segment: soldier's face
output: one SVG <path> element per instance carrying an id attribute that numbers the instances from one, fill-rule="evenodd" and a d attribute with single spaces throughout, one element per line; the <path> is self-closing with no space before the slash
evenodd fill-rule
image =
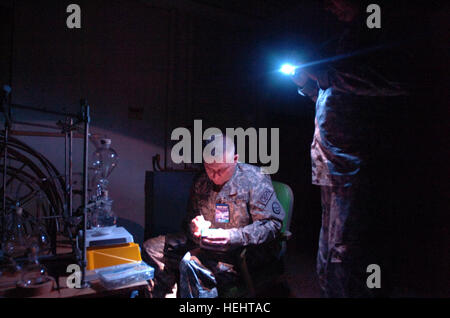
<path id="1" fill-rule="evenodd" d="M 234 155 L 234 162 L 230 163 L 204 163 L 205 169 L 207 174 L 209 178 L 214 184 L 218 185 L 222 185 L 232 178 L 234 173 L 238 159 L 238 155 Z"/>

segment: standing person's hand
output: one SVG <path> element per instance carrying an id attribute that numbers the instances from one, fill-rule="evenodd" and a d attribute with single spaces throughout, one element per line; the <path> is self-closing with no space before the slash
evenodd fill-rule
<path id="1" fill-rule="evenodd" d="M 308 80 L 310 79 L 314 81 L 318 80 L 317 79 L 317 77 L 312 74 L 304 69 L 297 69 L 295 72 L 295 74 L 291 76 L 292 81 L 297 85 L 300 87 L 304 87 Z"/>
<path id="2" fill-rule="evenodd" d="M 196 217 L 191 221 L 191 230 L 195 238 L 200 238 L 203 229 L 204 230 L 209 229 L 211 225 L 211 222 L 205 220 L 203 216 L 201 215 L 200 215 Z"/>

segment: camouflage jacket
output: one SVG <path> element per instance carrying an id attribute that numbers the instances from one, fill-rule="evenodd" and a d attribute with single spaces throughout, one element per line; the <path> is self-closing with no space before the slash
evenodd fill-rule
<path id="1" fill-rule="evenodd" d="M 393 97 L 406 95 L 405 85 L 386 78 L 387 73 L 376 65 L 381 63 L 383 56 L 383 51 L 375 51 L 377 52 L 359 59 L 355 58 L 312 68 L 308 70 L 318 80 L 306 79 L 303 83 L 299 83 L 298 93 L 311 98 L 316 104 L 315 128 L 313 140 L 311 147 L 312 171 L 312 183 L 317 185 L 334 186 L 347 186 L 360 181 L 359 175 L 367 157 L 371 156 L 367 147 L 371 140 L 370 134 L 376 133 L 376 128 L 373 120 L 377 113 L 370 115 L 370 108 L 375 109 L 381 103 L 392 103 Z M 336 46 L 334 54 L 349 54 L 358 50 L 360 44 L 355 42 L 352 36 L 352 32 L 347 32 L 341 37 L 340 41 Z"/>
<path id="2" fill-rule="evenodd" d="M 231 179 L 219 188 L 212 183 L 205 172 L 201 173 L 194 182 L 191 192 L 189 207 L 185 224 L 188 235 L 194 242 L 198 242 L 193 236 L 189 229 L 189 222 L 198 215 L 203 215 L 204 219 L 211 222 L 211 228 L 230 229 L 231 245 L 235 247 L 262 244 L 270 241 L 277 237 L 282 227 L 282 223 L 285 213 L 274 192 L 270 176 L 260 172 L 260 168 L 248 164 L 238 163 Z M 229 205 L 229 222 L 221 222 L 216 219 L 216 205 Z"/>

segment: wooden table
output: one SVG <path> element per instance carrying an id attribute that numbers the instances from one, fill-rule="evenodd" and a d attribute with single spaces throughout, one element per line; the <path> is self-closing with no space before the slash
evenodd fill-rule
<path id="1" fill-rule="evenodd" d="M 53 283 L 53 290 L 47 293 L 34 296 L 30 294 L 29 290 L 25 289 L 16 288 L 16 282 L 20 280 L 20 273 L 15 273 L 13 274 L 5 272 L 0 276 L 0 297 L 10 298 L 22 298 L 26 297 L 39 298 L 61 298 L 84 297 L 130 297 L 131 293 L 135 291 L 139 292 L 139 296 L 149 297 L 151 289 L 151 282 L 144 281 L 112 289 L 105 289 L 97 278 L 89 282 L 89 287 L 81 289 L 72 288 L 68 288 L 66 283 L 68 275 L 65 270 L 69 264 L 74 263 L 74 261 L 62 259 L 56 262 L 57 270 L 54 263 L 52 266 L 47 267 L 49 274 L 57 278 L 59 284 Z M 66 246 L 59 246 L 57 250 L 59 255 L 65 255 L 71 249 Z"/>
<path id="2" fill-rule="evenodd" d="M 19 275 L 9 276 L 3 275 L 0 279 L 0 297 L 11 298 L 62 298 L 85 297 L 129 297 L 133 291 L 137 291 L 140 296 L 149 296 L 150 289 L 150 284 L 146 281 L 136 283 L 112 289 L 107 289 L 102 286 L 99 280 L 90 281 L 88 288 L 79 289 L 73 288 L 68 288 L 66 284 L 67 277 L 59 277 L 59 289 L 56 288 L 56 284 L 53 284 L 54 287 L 52 291 L 42 294 L 33 296 L 26 293 L 22 290 L 16 287 L 16 282 L 19 278 Z"/>

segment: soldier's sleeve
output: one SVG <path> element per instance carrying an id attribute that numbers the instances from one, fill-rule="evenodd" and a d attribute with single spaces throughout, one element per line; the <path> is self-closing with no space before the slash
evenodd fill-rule
<path id="1" fill-rule="evenodd" d="M 231 246 L 242 246 L 262 244 L 276 238 L 280 233 L 285 212 L 277 198 L 273 188 L 270 176 L 258 173 L 253 180 L 250 180 L 252 187 L 250 191 L 249 206 L 251 217 L 253 222 L 245 227 L 230 230 L 230 241 Z"/>

